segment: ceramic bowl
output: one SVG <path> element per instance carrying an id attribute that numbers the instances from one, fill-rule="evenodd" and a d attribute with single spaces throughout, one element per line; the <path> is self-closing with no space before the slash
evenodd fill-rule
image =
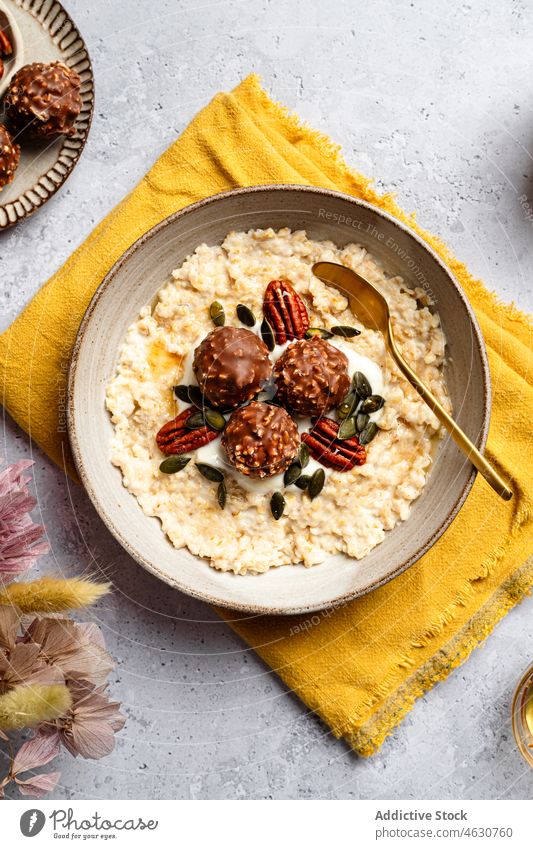
<path id="1" fill-rule="evenodd" d="M 474 468 L 448 437 L 440 442 L 426 487 L 411 509 L 410 517 L 387 534 L 385 540 L 360 562 L 339 554 L 314 567 L 289 566 L 272 569 L 267 574 L 238 576 L 216 571 L 184 549 L 176 550 L 164 536 L 158 520 L 145 515 L 135 499 L 122 485 L 120 472 L 108 461 L 112 427 L 104 402 L 106 385 L 114 372 L 118 352 L 128 327 L 175 269 L 200 243 L 219 244 L 229 231 L 271 227 L 305 229 L 311 239 L 329 239 L 339 246 L 352 242 L 360 243 L 383 262 L 386 271 L 429 290 L 441 319 L 448 346 L 446 377 L 456 418 L 471 440 L 482 450 L 485 445 L 490 415 L 490 380 L 485 349 L 477 321 L 458 282 L 423 240 L 390 216 L 372 206 L 336 192 L 301 186 L 277 185 L 241 189 L 209 198 L 174 214 L 140 238 L 113 267 L 94 296 L 81 325 L 74 350 L 69 379 L 69 432 L 73 455 L 81 479 L 95 507 L 114 536 L 140 564 L 171 586 L 201 599 L 241 611 L 286 614 L 322 609 L 370 592 L 403 572 L 433 545 L 457 514 L 475 480 Z M 353 504 L 346 504 L 346 511 L 355 509 Z"/>
<path id="2" fill-rule="evenodd" d="M 81 80 L 80 91 L 82 106 L 75 125 L 76 133 L 71 137 L 63 136 L 46 140 L 32 140 L 14 136 L 21 147 L 20 162 L 12 183 L 0 190 L 0 231 L 18 224 L 37 211 L 60 189 L 78 162 L 89 134 L 94 105 L 94 88 L 92 67 L 85 44 L 74 23 L 61 4 L 54 0 L 0 0 L 0 27 L 5 30 L 13 45 L 13 55 L 5 60 L 5 72 L 0 82 L 0 97 L 5 91 L 16 71 L 25 63 L 62 61 L 78 73 Z"/>

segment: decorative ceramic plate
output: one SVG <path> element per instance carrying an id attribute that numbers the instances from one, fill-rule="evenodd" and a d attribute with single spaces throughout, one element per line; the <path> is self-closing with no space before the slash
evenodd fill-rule
<path id="1" fill-rule="evenodd" d="M 10 227 L 37 211 L 64 183 L 79 159 L 89 133 L 94 103 L 94 91 L 92 67 L 85 44 L 75 25 L 61 4 L 55 0 L 0 0 L 0 28 L 5 30 L 13 44 L 13 56 L 4 59 L 5 71 L 0 83 L 0 96 L 4 94 L 6 88 L 15 71 L 24 64 L 60 60 L 77 72 L 81 79 L 82 108 L 76 123 L 76 135 L 67 138 L 63 136 L 47 141 L 34 142 L 23 140 L 20 162 L 13 181 L 0 192 L 0 230 Z"/>
<path id="2" fill-rule="evenodd" d="M 414 267 L 431 286 L 432 297 L 437 306 L 448 347 L 445 376 L 456 419 L 478 448 L 484 449 L 490 417 L 490 379 L 484 343 L 475 316 L 461 288 L 447 267 L 421 238 L 383 211 L 341 193 L 302 186 L 279 185 L 247 188 L 212 197 L 172 215 L 140 238 L 117 262 L 96 292 L 79 330 L 70 370 L 68 425 L 72 451 L 82 483 L 108 528 L 139 563 L 171 586 L 202 599 L 242 611 L 282 614 L 300 613 L 336 605 L 373 590 L 400 574 L 417 560 L 436 542 L 460 509 L 475 479 L 475 469 L 448 436 L 441 440 L 424 490 L 413 504 L 408 517 L 386 533 L 385 539 L 360 561 L 339 553 L 308 569 L 301 565 L 281 566 L 259 575 L 240 575 L 217 571 L 185 549 L 175 549 L 165 536 L 157 519 L 146 515 L 133 495 L 123 485 L 120 471 L 110 461 L 113 428 L 105 404 L 105 388 L 113 374 L 127 329 L 175 269 L 201 244 L 219 245 L 229 232 L 261 228 L 306 230 L 310 239 L 330 240 L 340 248 L 355 241 L 377 257 L 391 275 L 401 275 L 407 284 L 413 281 Z M 350 500 L 341 508 L 349 516 L 358 507 Z"/>

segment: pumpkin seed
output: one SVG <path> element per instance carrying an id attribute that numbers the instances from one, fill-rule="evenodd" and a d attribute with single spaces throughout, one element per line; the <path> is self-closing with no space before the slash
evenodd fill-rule
<path id="1" fill-rule="evenodd" d="M 315 498 L 319 495 L 323 488 L 325 481 L 325 473 L 323 469 L 319 467 L 314 473 L 311 477 L 308 487 L 308 492 L 311 499 Z"/>
<path id="2" fill-rule="evenodd" d="M 363 399 L 371 395 L 372 393 L 371 385 L 363 373 L 359 372 L 355 372 L 352 381 L 352 385 L 355 390 L 361 399 Z"/>
<path id="3" fill-rule="evenodd" d="M 227 497 L 227 492 L 225 482 L 221 481 L 218 486 L 217 491 L 217 500 L 219 505 L 221 509 L 225 508 Z"/>
<path id="4" fill-rule="evenodd" d="M 314 336 L 318 336 L 324 339 L 332 338 L 333 334 L 329 331 L 323 328 L 317 328 L 309 327 L 305 334 L 305 338 L 309 339 Z"/>
<path id="5" fill-rule="evenodd" d="M 195 405 L 199 410 L 203 410 L 206 405 L 205 398 L 199 387 L 199 386 L 192 384 L 188 386 L 188 398 L 191 404 Z"/>
<path id="6" fill-rule="evenodd" d="M 311 476 L 307 475 L 302 475 L 295 481 L 295 485 L 302 490 L 308 489 L 307 488 L 311 480 Z"/>
<path id="7" fill-rule="evenodd" d="M 308 448 L 306 444 L 302 442 L 299 447 L 298 452 L 298 460 L 302 469 L 308 465 L 309 461 L 309 453 Z"/>
<path id="8" fill-rule="evenodd" d="M 198 470 L 206 479 L 213 482 L 220 483 L 224 481 L 224 476 L 222 472 L 215 467 L 205 463 L 195 463 Z"/>
<path id="9" fill-rule="evenodd" d="M 340 336 L 346 338 L 351 338 L 360 335 L 361 331 L 353 327 L 349 326 L 335 326 L 331 328 L 331 332 L 335 335 Z"/>
<path id="10" fill-rule="evenodd" d="M 362 413 L 372 413 L 377 411 L 381 409 L 385 403 L 385 399 L 378 395 L 370 395 L 363 400 L 361 404 L 360 411 Z"/>
<path id="11" fill-rule="evenodd" d="M 356 417 L 356 430 L 360 433 L 366 428 L 369 422 L 369 415 L 364 413 L 358 413 Z"/>
<path id="12" fill-rule="evenodd" d="M 348 439 L 353 437 L 356 433 L 356 423 L 354 417 L 349 417 L 343 421 L 339 428 L 337 436 L 340 440 Z"/>
<path id="13" fill-rule="evenodd" d="M 255 317 L 253 313 L 246 305 L 242 304 L 238 304 L 236 310 L 237 315 L 242 324 L 249 327 L 253 327 L 255 325 L 256 321 Z"/>
<path id="14" fill-rule="evenodd" d="M 338 420 L 343 420 L 350 416 L 355 410 L 359 401 L 359 398 L 356 392 L 351 392 L 347 394 L 343 401 L 336 410 L 336 415 Z"/>
<path id="15" fill-rule="evenodd" d="M 163 474 L 173 474 L 182 470 L 189 462 L 191 457 L 179 456 L 175 456 L 170 456 L 161 462 L 159 469 Z"/>
<path id="16" fill-rule="evenodd" d="M 185 423 L 185 427 L 190 430 L 194 430 L 204 426 L 204 418 L 202 412 L 198 411 L 189 416 L 189 417 Z"/>
<path id="17" fill-rule="evenodd" d="M 361 445 L 365 445 L 369 443 L 373 440 L 376 435 L 378 428 L 375 422 L 370 422 L 367 426 L 360 434 L 358 438 Z"/>
<path id="18" fill-rule="evenodd" d="M 206 423 L 212 428 L 218 431 L 222 431 L 226 425 L 226 420 L 222 414 L 217 411 L 206 409 L 204 413 L 204 418 Z"/>
<path id="19" fill-rule="evenodd" d="M 279 520 L 283 514 L 285 507 L 286 502 L 281 492 L 275 492 L 272 496 L 270 503 L 271 512 L 275 520 Z"/>
<path id="20" fill-rule="evenodd" d="M 189 403 L 188 385 L 179 385 L 173 387 L 173 391 L 176 397 L 180 400 L 186 403 Z"/>
<path id="21" fill-rule="evenodd" d="M 270 324 L 266 318 L 264 318 L 261 324 L 260 329 L 261 336 L 264 343 L 267 347 L 270 352 L 274 351 L 275 345 L 275 339 L 273 330 Z"/>
<path id="22" fill-rule="evenodd" d="M 216 301 L 211 304 L 209 309 L 209 313 L 212 320 L 216 327 L 224 326 L 225 322 L 225 314 L 223 306 L 217 301 Z"/>
<path id="23" fill-rule="evenodd" d="M 294 462 L 289 466 L 285 472 L 284 477 L 284 485 L 289 486 L 297 481 L 301 474 L 302 468 L 299 462 Z"/>

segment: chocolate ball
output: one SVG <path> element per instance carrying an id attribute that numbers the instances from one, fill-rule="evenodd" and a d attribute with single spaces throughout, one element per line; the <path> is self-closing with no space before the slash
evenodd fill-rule
<path id="1" fill-rule="evenodd" d="M 254 401 L 232 413 L 221 439 L 229 461 L 242 474 L 256 478 L 264 478 L 283 472 L 290 464 L 297 453 L 300 441 L 297 425 L 286 411 L 282 408 L 262 402 Z"/>
<path id="2" fill-rule="evenodd" d="M 20 159 L 20 147 L 13 140 L 6 127 L 0 123 L 0 189 L 7 185 L 12 181 Z"/>
<path id="3" fill-rule="evenodd" d="M 4 101 L 7 117 L 19 131 L 26 130 L 31 137 L 46 138 L 62 134 L 71 135 L 75 133 L 74 124 L 81 110 L 82 103 L 80 93 L 81 80 L 78 74 L 62 62 L 57 61 L 49 64 L 35 63 L 24 66 L 15 74 L 9 85 Z"/>
<path id="4" fill-rule="evenodd" d="M 276 399 L 291 411 L 302 415 L 315 417 L 340 404 L 350 388 L 350 379 L 347 373 L 348 360 L 344 354 L 321 337 L 315 336 L 310 339 L 302 339 L 290 345 L 276 362 L 274 369 L 274 381 L 277 387 Z"/>
<path id="5" fill-rule="evenodd" d="M 234 407 L 246 402 L 259 392 L 264 383 L 269 379 L 272 368 L 267 347 L 257 335 L 246 329 L 226 326 L 215 329 L 209 333 L 195 350 L 193 364 L 194 373 L 201 390 L 210 404 L 221 409 Z"/>

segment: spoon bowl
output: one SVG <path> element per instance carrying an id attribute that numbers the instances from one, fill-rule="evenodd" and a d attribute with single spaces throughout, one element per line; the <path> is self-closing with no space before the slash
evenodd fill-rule
<path id="1" fill-rule="evenodd" d="M 390 316 L 388 305 L 386 300 L 380 292 L 360 275 L 347 267 L 331 262 L 320 261 L 314 264 L 312 270 L 314 274 L 328 284 L 338 289 L 348 300 L 351 311 L 361 322 L 368 329 L 382 333 L 387 341 Z"/>

